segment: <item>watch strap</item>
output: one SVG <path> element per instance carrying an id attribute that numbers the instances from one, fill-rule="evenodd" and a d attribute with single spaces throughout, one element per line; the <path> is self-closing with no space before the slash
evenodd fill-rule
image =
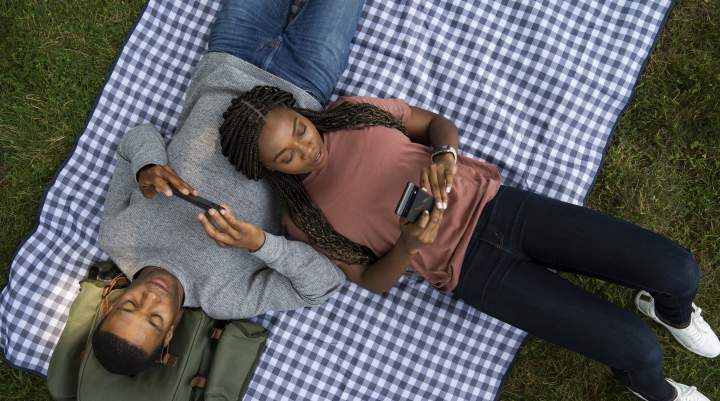
<path id="1" fill-rule="evenodd" d="M 443 154 L 450 153 L 454 156 L 455 161 L 457 161 L 458 157 L 457 150 L 453 147 L 449 145 L 444 145 L 440 146 L 434 146 L 431 150 L 431 161 L 434 161 L 434 158 L 439 155 Z"/>

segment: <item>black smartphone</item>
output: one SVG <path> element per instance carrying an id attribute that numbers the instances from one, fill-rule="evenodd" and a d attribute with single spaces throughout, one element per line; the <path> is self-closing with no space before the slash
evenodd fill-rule
<path id="1" fill-rule="evenodd" d="M 186 195 L 172 188 L 173 194 L 186 201 L 198 207 L 207 211 L 212 208 L 218 210 L 219 212 L 223 207 L 213 202 L 199 196 Z"/>
<path id="2" fill-rule="evenodd" d="M 415 222 L 424 211 L 432 211 L 435 202 L 433 197 L 419 186 L 412 182 L 408 182 L 396 207 L 395 212 L 397 215 L 406 219 L 411 222 Z"/>

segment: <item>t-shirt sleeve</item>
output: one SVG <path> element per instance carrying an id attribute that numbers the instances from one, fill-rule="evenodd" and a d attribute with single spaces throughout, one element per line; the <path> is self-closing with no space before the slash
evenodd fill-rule
<path id="1" fill-rule="evenodd" d="M 373 105 L 388 112 L 405 125 L 409 119 L 411 114 L 410 106 L 403 99 L 383 99 L 374 97 L 356 96 L 341 96 L 334 102 L 328 106 L 329 110 L 345 102 L 366 103 Z"/>

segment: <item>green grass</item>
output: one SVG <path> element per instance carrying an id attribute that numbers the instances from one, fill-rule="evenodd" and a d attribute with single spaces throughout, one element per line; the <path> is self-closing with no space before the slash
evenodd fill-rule
<path id="1" fill-rule="evenodd" d="M 632 100 L 620 122 L 588 205 L 661 233 L 692 249 L 702 268 L 703 281 L 697 302 L 707 310 L 706 317 L 713 327 L 720 328 L 720 218 L 720 3 L 716 0 L 679 0 L 644 71 Z M 122 44 L 144 2 L 140 0 L 122 1 L 77 0 L 73 2 L 29 1 L 0 2 L 0 211 L 0 286 L 5 284 L 12 253 L 34 225 L 38 203 L 57 167 L 66 157 Z M 617 384 L 604 366 L 534 338 L 528 339 L 504 388 L 501 401 L 608 400 L 612 401 L 637 399 Z M 678 381 L 698 386 L 709 397 L 720 401 L 720 366 L 717 362 L 697 357 L 680 348 L 666 333 L 658 330 L 666 355 L 667 374 Z M 0 400 L 50 400 L 43 380 L 0 363 Z M 631 290 L 600 281 L 566 275 L 569 279 L 629 309 Z"/>
<path id="2" fill-rule="evenodd" d="M 67 156 L 78 134 L 84 126 L 86 118 L 126 35 L 144 4 L 143 0 L 121 1 L 84 0 L 64 1 L 23 1 L 0 1 L 0 228 L 0 285 L 4 286 L 7 281 L 7 273 L 13 252 L 35 224 L 37 207 L 43 192 L 57 168 Z M 3 362 L 0 366 L 0 400 L 50 400 L 43 379 L 12 369 Z"/>

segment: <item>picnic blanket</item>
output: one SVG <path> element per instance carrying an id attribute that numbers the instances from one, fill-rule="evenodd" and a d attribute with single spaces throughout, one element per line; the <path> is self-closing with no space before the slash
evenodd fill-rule
<path id="1" fill-rule="evenodd" d="M 505 183 L 578 204 L 584 202 L 603 159 L 605 148 L 671 7 L 673 0 L 622 1 L 612 0 L 472 0 L 409 1 L 405 0 L 367 0 L 348 65 L 335 94 L 405 98 L 409 103 L 441 113 L 455 122 L 461 131 L 461 153 L 499 164 Z M 349 283 L 323 306 L 287 312 L 266 314 L 253 319 L 270 330 L 268 346 L 246 395 L 245 400 L 495 400 L 525 333 L 438 292 L 417 277 L 404 277 L 387 295 L 376 295 Z M 0 345 L 8 361 L 16 367 L 44 375 L 79 284 L 91 262 L 106 258 L 96 242 L 104 198 L 114 167 L 114 151 L 125 131 L 142 122 L 152 122 L 169 140 L 176 129 L 184 95 L 193 67 L 205 50 L 208 30 L 220 2 L 212 0 L 181 2 L 149 0 L 129 35 L 74 149 L 46 191 L 35 229 L 19 248 L 11 264 L 9 280 L 0 297 Z"/>

